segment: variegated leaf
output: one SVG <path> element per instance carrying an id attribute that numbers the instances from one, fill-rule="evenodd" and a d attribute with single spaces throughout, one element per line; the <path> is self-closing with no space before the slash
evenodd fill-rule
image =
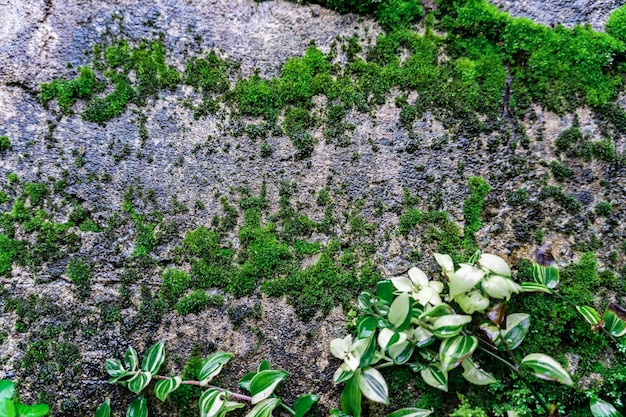
<path id="1" fill-rule="evenodd" d="M 389 404 L 389 397 L 388 388 L 385 379 L 379 371 L 370 367 L 363 369 L 359 384 L 359 388 L 364 396 L 372 401 L 385 404 Z"/>
<path id="2" fill-rule="evenodd" d="M 406 408 L 397 410 L 387 415 L 386 417 L 426 417 L 433 413 L 432 410 L 413 408 Z"/>
<path id="3" fill-rule="evenodd" d="M 261 401 L 257 404 L 255 406 L 245 417 L 272 417 L 272 411 L 280 404 L 280 400 L 277 398 L 268 398 Z"/>
<path id="4" fill-rule="evenodd" d="M 468 357 L 462 361 L 462 366 L 464 370 L 463 374 L 462 374 L 465 379 L 470 382 L 477 385 L 486 385 L 498 382 L 497 381 L 492 374 L 483 370 L 474 363 L 470 357 Z"/>
<path id="5" fill-rule="evenodd" d="M 232 356 L 232 354 L 224 352 L 215 352 L 203 360 L 200 368 L 198 372 L 198 380 L 201 386 L 205 386 L 216 376 L 221 372 L 223 366 L 229 361 Z"/>
<path id="6" fill-rule="evenodd" d="M 514 313 L 507 316 L 506 321 L 506 329 L 502 329 L 500 332 L 510 350 L 517 348 L 521 344 L 529 330 L 530 326 L 530 315 L 525 313 Z M 494 343 L 502 350 L 506 350 L 506 345 L 505 347 L 502 341 L 499 337 L 494 340 Z"/>
<path id="7" fill-rule="evenodd" d="M 523 282 L 520 285 L 523 293 L 524 292 L 538 292 L 551 293 L 552 291 L 545 285 L 541 283 L 533 282 Z"/>
<path id="8" fill-rule="evenodd" d="M 443 339 L 453 337 L 460 333 L 465 325 L 471 322 L 471 316 L 455 314 L 451 314 L 437 318 L 433 324 L 433 334 L 437 337 Z"/>
<path id="9" fill-rule="evenodd" d="M 449 371 L 459 365 L 463 360 L 474 352 L 478 345 L 478 339 L 473 336 L 459 335 L 453 338 L 446 339 L 440 344 L 439 357 L 441 364 L 441 369 L 445 371 Z"/>
<path id="10" fill-rule="evenodd" d="M 288 375 L 287 371 L 277 370 L 266 370 L 256 374 L 251 381 L 250 386 L 250 391 L 252 395 L 251 403 L 256 404 L 269 397 L 277 387 Z"/>
<path id="11" fill-rule="evenodd" d="M 408 320 L 410 320 L 411 305 L 410 298 L 408 294 L 403 292 L 397 296 L 391 304 L 389 312 L 388 317 L 389 322 L 396 328 L 402 328 L 403 324 Z"/>
<path id="12" fill-rule="evenodd" d="M 598 312 L 592 307 L 588 306 L 576 306 L 577 311 L 581 314 L 586 321 L 590 324 L 592 332 L 594 332 L 604 327 L 604 320 L 600 317 Z"/>
<path id="13" fill-rule="evenodd" d="M 182 380 L 180 376 L 174 376 L 176 377 L 160 380 L 155 384 L 154 390 L 155 394 L 161 401 L 165 401 L 169 394 L 173 392 L 180 387 Z"/>
<path id="14" fill-rule="evenodd" d="M 566 385 L 572 385 L 573 383 L 567 371 L 554 359 L 547 355 L 539 353 L 533 353 L 524 357 L 520 363 L 521 366 L 529 368 L 538 378 L 556 381 Z"/>
<path id="15" fill-rule="evenodd" d="M 622 417 L 622 414 L 611 404 L 607 402 L 597 398 L 592 398 L 590 401 L 590 410 L 594 417 Z"/>
<path id="16" fill-rule="evenodd" d="M 141 367 L 142 371 L 147 372 L 153 375 L 158 373 L 159 370 L 164 361 L 165 357 L 165 353 L 164 342 L 160 341 L 152 346 L 147 352 L 144 357 L 142 363 Z"/>
<path id="17" fill-rule="evenodd" d="M 614 303 L 610 303 L 606 310 L 604 314 L 604 320 L 606 328 L 613 336 L 618 337 L 623 337 L 626 333 L 626 310 Z"/>
<path id="18" fill-rule="evenodd" d="M 447 372 L 443 371 L 437 366 L 430 366 L 425 368 L 420 371 L 420 374 L 425 382 L 429 385 L 445 392 L 448 392 L 448 379 Z"/>
<path id="19" fill-rule="evenodd" d="M 198 404 L 200 412 L 200 417 L 215 417 L 221 414 L 223 408 L 225 403 L 225 399 L 223 397 L 223 393 L 220 389 L 212 388 L 203 392 L 199 400 Z"/>
<path id="20" fill-rule="evenodd" d="M 126 373 L 126 370 L 119 359 L 107 359 L 105 363 L 105 368 L 108 374 L 112 376 L 114 378 L 116 378 Z"/>
<path id="21" fill-rule="evenodd" d="M 134 348 L 129 346 L 125 354 L 124 361 L 124 363 L 126 367 L 129 371 L 133 372 L 137 371 L 138 365 L 139 365 L 139 361 L 137 353 Z"/>
<path id="22" fill-rule="evenodd" d="M 148 417 L 147 401 L 142 395 L 133 401 L 128 407 L 126 417 Z"/>
<path id="23" fill-rule="evenodd" d="M 150 382 L 152 378 L 152 374 L 145 372 L 138 372 L 135 378 L 134 378 L 128 382 L 128 389 L 134 393 L 139 394 Z"/>

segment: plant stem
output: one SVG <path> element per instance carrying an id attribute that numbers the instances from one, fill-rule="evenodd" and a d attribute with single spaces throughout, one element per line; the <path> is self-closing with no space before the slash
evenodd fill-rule
<path id="1" fill-rule="evenodd" d="M 251 402 L 252 397 L 241 394 L 236 393 L 217 386 L 208 385 L 207 388 L 213 388 L 221 391 L 228 394 L 231 397 L 246 401 Z M 181 384 L 198 386 L 202 386 L 199 381 L 188 380 L 190 381 L 182 381 Z M 152 378 L 162 380 L 171 379 L 164 376 L 156 375 Z"/>
<path id="2" fill-rule="evenodd" d="M 293 409 L 281 402 L 280 403 L 280 407 L 281 407 L 291 414 L 291 415 L 295 415 L 296 413 Z"/>
<path id="3" fill-rule="evenodd" d="M 478 346 L 478 350 L 479 349 L 485 353 L 501 362 L 506 366 L 513 372 L 521 376 L 521 372 L 519 370 L 516 366 L 505 359 L 485 348 L 481 346 Z"/>
<path id="4" fill-rule="evenodd" d="M 518 367 L 518 363 L 509 346 L 501 332 L 500 331 L 499 337 L 501 341 L 504 345 L 508 354 L 515 365 L 517 367 Z"/>

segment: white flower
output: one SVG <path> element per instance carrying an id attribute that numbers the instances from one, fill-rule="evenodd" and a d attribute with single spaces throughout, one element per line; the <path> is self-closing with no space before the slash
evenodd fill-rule
<path id="1" fill-rule="evenodd" d="M 477 311 L 482 313 L 488 307 L 490 302 L 488 298 L 482 294 L 479 290 L 472 290 L 472 291 L 458 295 L 455 300 L 466 314 L 471 314 Z"/>
<path id="2" fill-rule="evenodd" d="M 455 298 L 461 294 L 465 293 L 471 289 L 481 281 L 485 275 L 484 271 L 469 264 L 461 264 L 461 268 L 450 276 L 450 297 Z"/>
<path id="3" fill-rule="evenodd" d="M 434 256 L 436 261 L 441 267 L 443 271 L 445 276 L 450 277 L 454 272 L 454 264 L 452 259 L 449 255 L 445 254 L 435 253 Z"/>
<path id="4" fill-rule="evenodd" d="M 413 299 L 423 306 L 430 304 L 434 306 L 442 303 L 439 293 L 443 290 L 443 283 L 436 281 L 430 281 L 424 272 L 417 267 L 413 267 L 408 272 L 408 278 L 404 277 L 395 277 L 391 278 L 392 283 L 398 291 L 410 293 Z"/>
<path id="5" fill-rule="evenodd" d="M 478 261 L 481 267 L 494 274 L 506 277 L 511 277 L 511 271 L 509 265 L 500 257 L 495 255 L 487 254 L 482 254 Z"/>
<path id="6" fill-rule="evenodd" d="M 354 372 L 359 367 L 360 359 L 369 343 L 369 339 L 358 339 L 353 343 L 352 336 L 349 335 L 342 339 L 340 338 L 333 339 L 330 343 L 331 354 L 336 357 L 343 360 L 346 365 Z"/>
<path id="7" fill-rule="evenodd" d="M 482 288 L 490 297 L 499 299 L 504 298 L 508 301 L 513 293 L 518 293 L 521 291 L 521 287 L 511 279 L 503 276 L 493 274 L 482 281 Z"/>

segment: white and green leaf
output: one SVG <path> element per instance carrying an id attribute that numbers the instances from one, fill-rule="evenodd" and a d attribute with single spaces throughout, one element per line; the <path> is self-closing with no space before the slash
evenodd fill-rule
<path id="1" fill-rule="evenodd" d="M 137 353 L 133 347 L 129 346 L 125 354 L 124 361 L 125 367 L 131 372 L 136 372 L 139 365 L 139 361 Z"/>
<path id="2" fill-rule="evenodd" d="M 521 344 L 528 332 L 530 327 L 530 315 L 525 313 L 514 313 L 507 316 L 506 321 L 506 329 L 502 329 L 500 332 L 506 344 L 511 351 L 516 348 Z M 505 347 L 500 338 L 496 338 L 494 342 L 501 350 L 506 350 L 506 345 Z"/>
<path id="3" fill-rule="evenodd" d="M 287 371 L 277 370 L 265 370 L 256 374 L 251 381 L 250 386 L 250 391 L 252 395 L 251 403 L 256 404 L 267 398 L 273 394 L 273 392 L 276 388 L 288 375 Z"/>
<path id="4" fill-rule="evenodd" d="M 341 365 L 335 372 L 333 376 L 333 380 L 334 384 L 338 384 L 346 381 L 351 378 L 353 377 L 354 371 L 349 367 L 347 363 L 343 362 Z"/>
<path id="5" fill-rule="evenodd" d="M 360 388 L 361 370 L 360 368 L 354 373 L 353 377 L 346 381 L 340 399 L 341 409 L 349 415 L 353 417 L 360 417 L 362 409 L 361 404 L 362 400 L 362 396 Z"/>
<path id="6" fill-rule="evenodd" d="M 401 328 L 403 324 L 407 321 L 407 316 L 410 321 L 411 305 L 409 294 L 403 292 L 394 299 L 390 306 L 388 317 L 389 322 L 396 328 Z"/>
<path id="7" fill-rule="evenodd" d="M 119 377 L 125 374 L 126 374 L 126 370 L 119 359 L 107 359 L 105 363 L 105 369 L 109 375 L 115 378 Z"/>
<path id="8" fill-rule="evenodd" d="M 15 386 L 13 382 L 9 380 L 0 380 L 0 401 L 7 400 L 12 400 L 15 395 Z"/>
<path id="9" fill-rule="evenodd" d="M 129 406 L 127 410 L 126 417 L 147 417 L 148 415 L 147 401 L 144 396 L 140 396 L 133 401 Z"/>
<path id="10" fill-rule="evenodd" d="M 371 367 L 363 369 L 359 384 L 359 388 L 364 396 L 372 401 L 385 404 L 389 404 L 389 394 L 387 385 L 385 380 L 381 373 L 374 368 Z"/>
<path id="11" fill-rule="evenodd" d="M 611 303 L 607 308 L 603 316 L 605 324 L 606 329 L 615 337 L 623 337 L 626 333 L 626 312 L 619 306 L 615 304 Z"/>
<path id="12" fill-rule="evenodd" d="M 135 378 L 134 378 L 128 382 L 128 389 L 138 395 L 144 388 L 148 386 L 151 381 L 152 377 L 151 373 L 145 372 L 138 372 Z"/>
<path id="13" fill-rule="evenodd" d="M 537 292 L 550 293 L 553 291 L 544 284 L 535 282 L 523 282 L 520 285 L 523 293 L 524 292 Z"/>
<path id="14" fill-rule="evenodd" d="M 215 388 L 211 388 L 203 392 L 199 400 L 198 404 L 200 413 L 200 417 L 215 417 L 221 414 L 226 401 L 223 396 L 223 392 L 220 390 Z"/>
<path id="15" fill-rule="evenodd" d="M 166 379 L 160 380 L 155 384 L 154 390 L 155 394 L 161 401 L 165 401 L 169 395 L 180 387 L 182 380 L 180 376 L 171 377 Z"/>
<path id="16" fill-rule="evenodd" d="M 467 381 L 476 385 L 486 385 L 498 382 L 491 373 L 485 371 L 475 364 L 469 356 L 461 362 L 464 371 L 462 375 Z"/>
<path id="17" fill-rule="evenodd" d="M 153 345 L 147 352 L 143 359 L 141 367 L 142 371 L 147 372 L 153 375 L 158 373 L 159 370 L 164 361 L 165 357 L 165 351 L 164 342 L 160 341 Z"/>
<path id="18" fill-rule="evenodd" d="M 459 335 L 455 337 L 443 340 L 440 346 L 439 357 L 441 364 L 441 369 L 445 371 L 449 371 L 460 365 L 463 360 L 474 352 L 478 345 L 478 340 L 475 336 Z"/>
<path id="19" fill-rule="evenodd" d="M 272 411 L 281 404 L 279 398 L 268 398 L 259 402 L 255 406 L 245 417 L 268 417 L 272 416 Z"/>
<path id="20" fill-rule="evenodd" d="M 430 366 L 425 368 L 420 371 L 420 374 L 424 381 L 429 385 L 445 392 L 448 392 L 448 379 L 447 372 L 443 371 L 437 366 Z"/>
<path id="21" fill-rule="evenodd" d="M 433 324 L 433 328 L 432 332 L 436 337 L 444 339 L 453 337 L 460 333 L 465 325 L 471 322 L 471 316 L 465 315 L 453 314 L 442 316 L 443 317 L 438 317 Z"/>
<path id="22" fill-rule="evenodd" d="M 597 330 L 599 325 L 604 321 L 600 316 L 598 312 L 592 307 L 588 306 L 576 306 L 576 309 L 591 326 L 592 330 Z"/>
<path id="23" fill-rule="evenodd" d="M 389 356 L 393 359 L 394 363 L 400 365 L 406 363 L 411 357 L 415 348 L 415 344 L 409 341 L 402 341 L 404 342 L 394 344 L 388 348 L 388 352 Z"/>
<path id="24" fill-rule="evenodd" d="M 232 358 L 232 354 L 225 352 L 215 352 L 207 357 L 202 361 L 201 366 L 198 372 L 198 380 L 201 386 L 205 386 L 216 376 L 220 373 L 224 365 Z"/>
<path id="25" fill-rule="evenodd" d="M 426 417 L 433 413 L 433 410 L 414 408 L 404 408 L 395 411 L 387 415 L 386 417 Z"/>
<path id="26" fill-rule="evenodd" d="M 534 375 L 541 379 L 556 381 L 566 385 L 572 385 L 573 383 L 571 378 L 567 371 L 554 359 L 547 355 L 539 353 L 532 353 L 523 358 L 519 366 L 528 368 L 532 371 Z"/>
<path id="27" fill-rule="evenodd" d="M 590 408 L 591 412 L 594 417 L 622 417 L 622 414 L 611 404 L 607 402 L 597 398 L 592 398 L 590 401 Z"/>

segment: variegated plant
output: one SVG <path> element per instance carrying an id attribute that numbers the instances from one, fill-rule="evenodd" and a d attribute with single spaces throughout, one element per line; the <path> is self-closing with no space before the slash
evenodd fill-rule
<path id="1" fill-rule="evenodd" d="M 233 410 L 245 407 L 245 404 L 234 400 L 246 401 L 254 406 L 245 417 L 270 417 L 274 409 L 280 407 L 296 417 L 304 417 L 318 400 L 318 395 L 308 394 L 299 396 L 292 407 L 287 406 L 273 392 L 288 375 L 287 371 L 270 369 L 269 363 L 263 360 L 255 372 L 247 373 L 237 385 L 249 392 L 251 396 L 236 393 L 209 384 L 221 371 L 223 367 L 231 358 L 232 354 L 224 352 L 215 352 L 202 361 L 198 371 L 196 381 L 183 381 L 180 376 L 165 376 L 157 375 L 165 358 L 164 342 L 159 342 L 149 348 L 139 367 L 138 353 L 131 347 L 126 350 L 123 363 L 117 359 L 107 359 L 105 367 L 111 378 L 109 382 L 123 385 L 135 394 L 139 394 L 154 380 L 158 381 L 154 384 L 154 393 L 159 400 L 165 401 L 169 395 L 183 385 L 194 385 L 207 388 L 199 398 L 200 417 L 222 417 Z M 143 396 L 139 396 L 128 406 L 126 417 L 148 417 L 147 401 Z M 110 403 L 108 399 L 96 410 L 95 417 L 110 417 Z"/>
<path id="2" fill-rule="evenodd" d="M 375 295 L 369 291 L 363 292 L 358 299 L 358 307 L 362 314 L 357 323 L 355 335 L 333 340 L 330 345 L 331 353 L 344 361 L 332 378 L 336 384 L 345 383 L 341 398 L 341 409 L 333 410 L 334 415 L 360 417 L 362 396 L 372 401 L 389 404 L 388 387 L 379 369 L 396 365 L 405 365 L 420 375 L 427 384 L 444 391 L 448 390 L 448 374 L 458 367 L 463 369 L 462 376 L 472 384 L 485 385 L 496 382 L 494 376 L 482 367 L 473 355 L 476 351 L 483 353 L 483 358 L 493 358 L 506 366 L 524 381 L 527 375 L 571 385 L 573 381 L 562 365 L 552 358 L 542 353 L 532 353 L 519 360 L 512 351 L 521 344 L 530 328 L 530 315 L 522 313 L 507 314 L 507 301 L 515 294 L 537 288 L 549 290 L 556 287 L 553 271 L 542 271 L 545 282 L 519 285 L 512 279 L 510 267 L 502 258 L 494 255 L 476 253 L 467 264 L 460 264 L 456 269 L 451 256 L 435 253 L 435 258 L 442 269 L 442 280 L 432 280 L 418 268 L 411 268 L 406 275 L 378 282 Z M 387 417 L 430 415 L 433 411 L 413 408 L 396 411 Z M 533 392 L 549 415 L 550 407 L 538 394 Z M 488 319 L 480 326 L 479 314 Z"/>

